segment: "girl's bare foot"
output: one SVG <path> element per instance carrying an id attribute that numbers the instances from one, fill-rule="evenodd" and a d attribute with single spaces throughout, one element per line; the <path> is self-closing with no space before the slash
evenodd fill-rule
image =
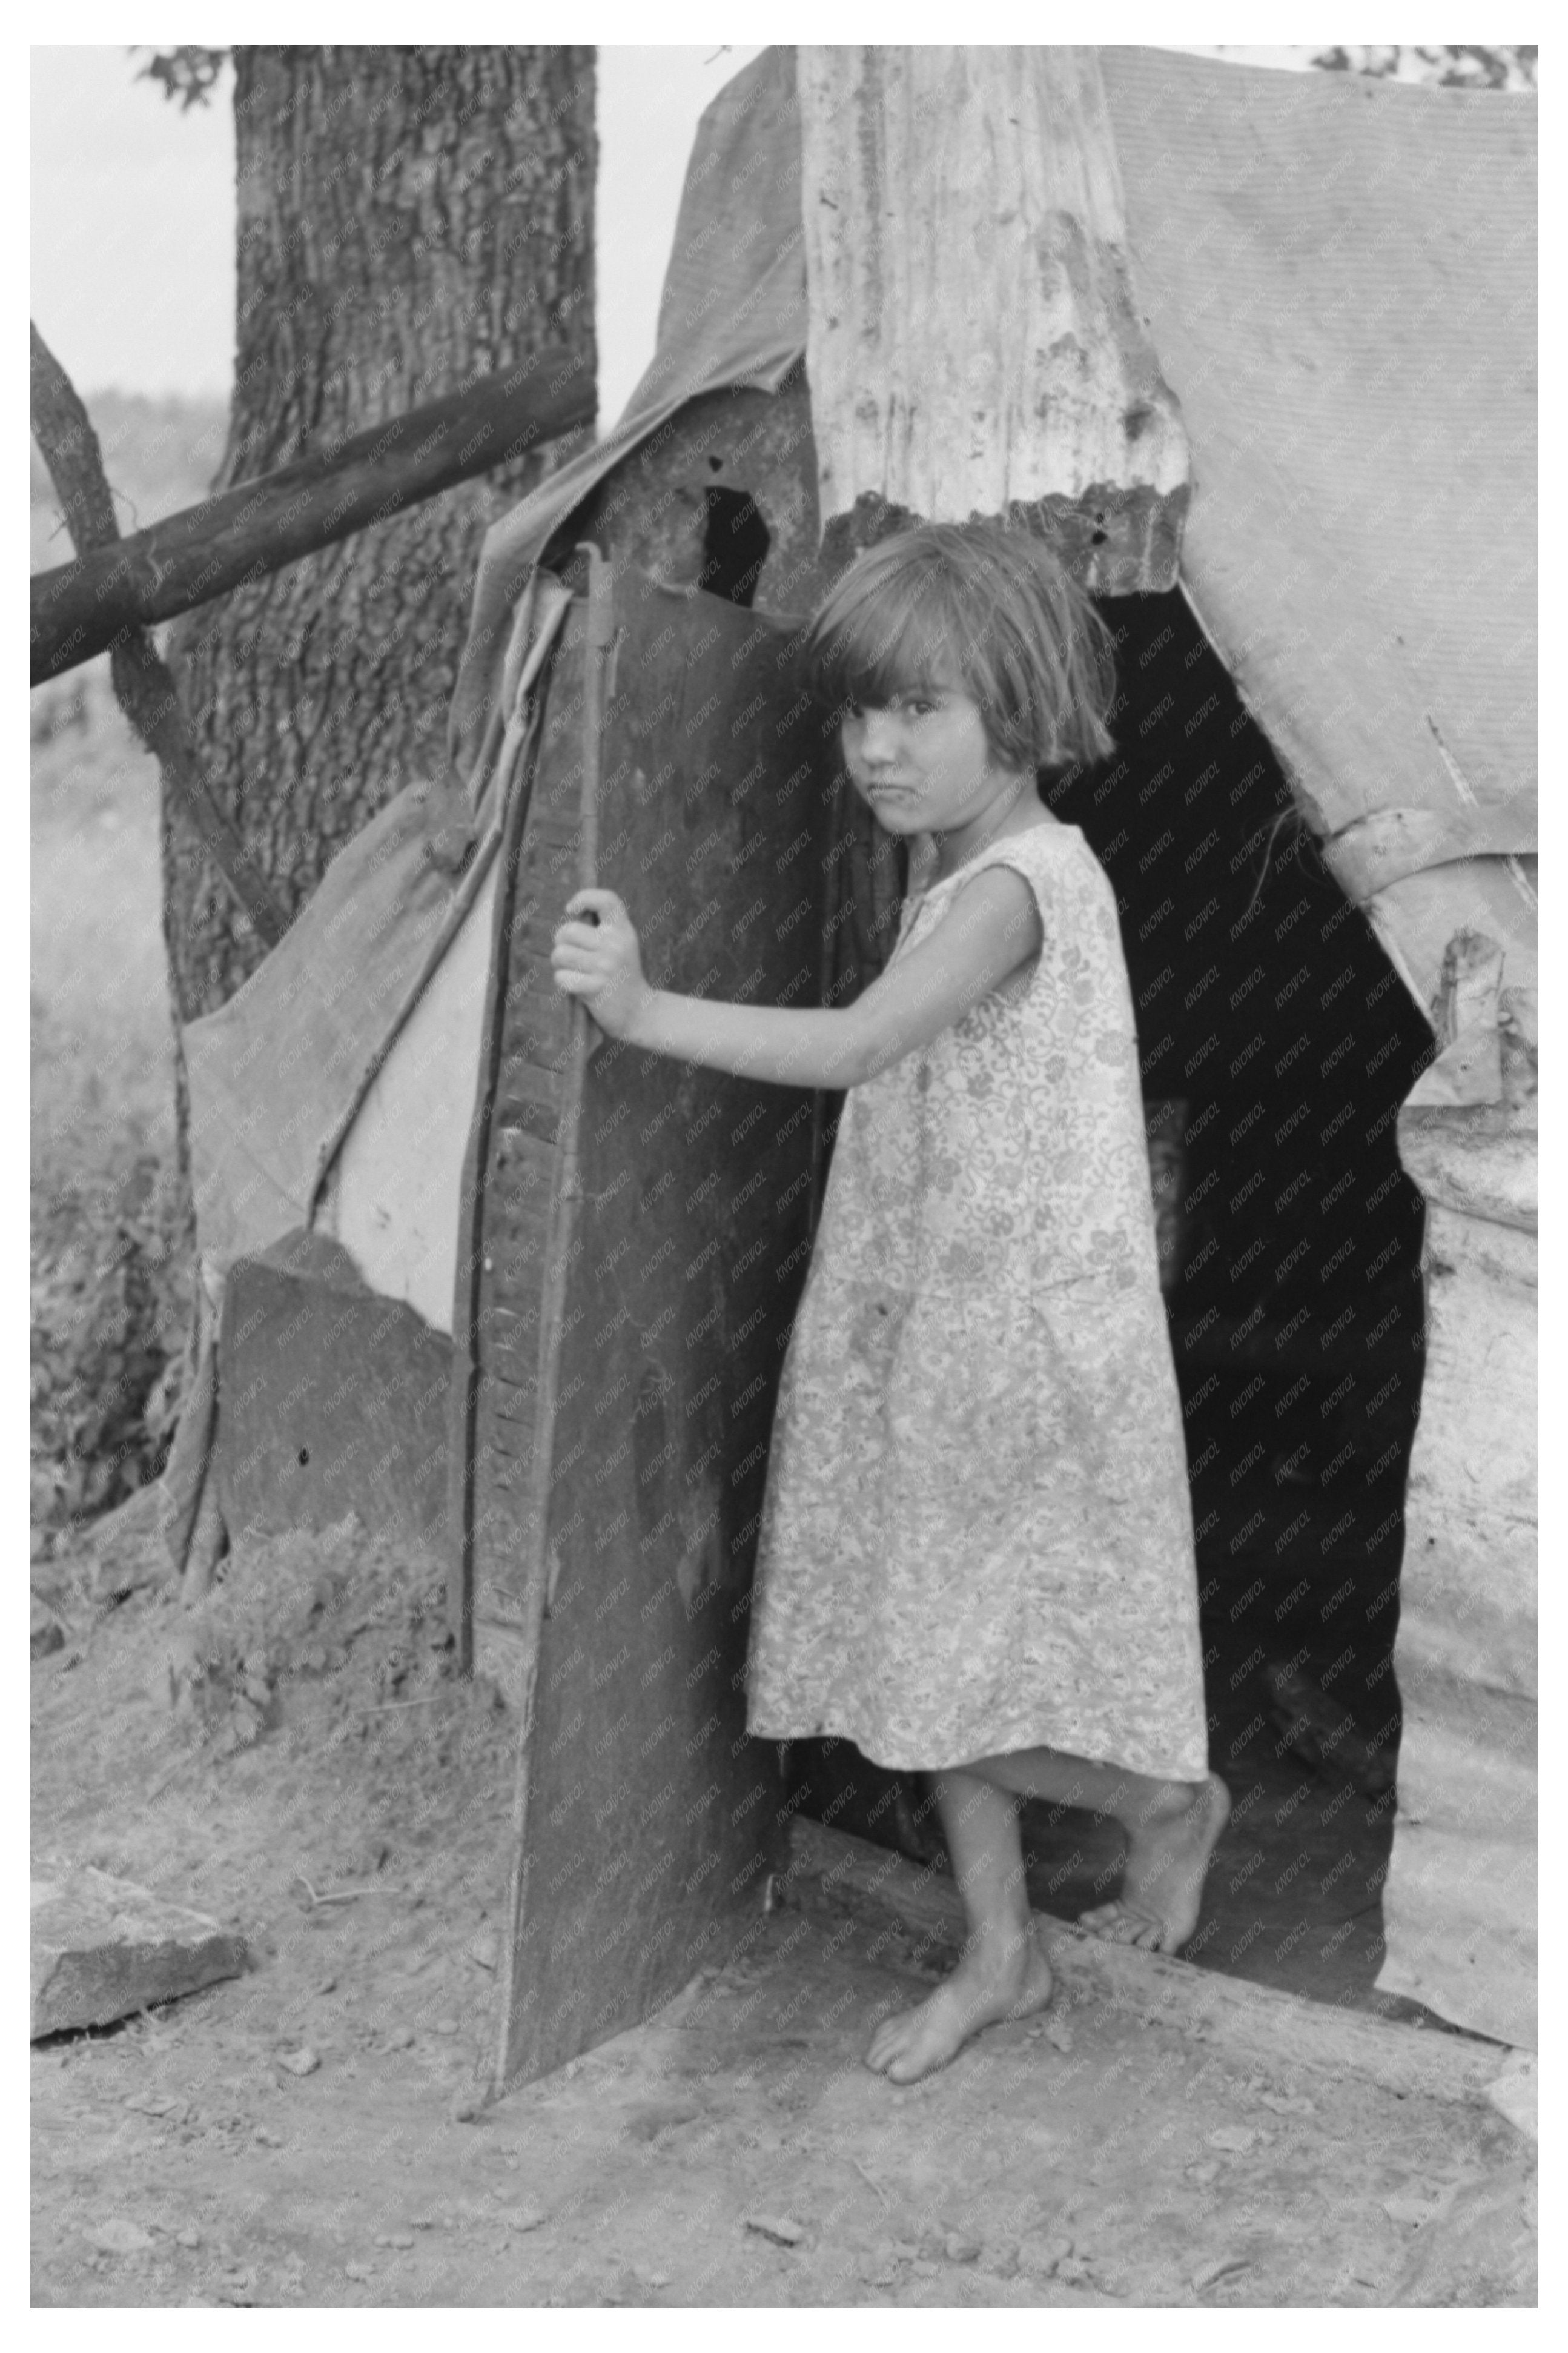
<path id="1" fill-rule="evenodd" d="M 1048 1963 L 1027 1928 L 1021 1936 L 972 1941 L 955 1969 L 924 2002 L 881 2021 L 865 2054 L 867 2065 L 899 2084 L 908 2084 L 948 2063 L 969 2038 L 988 2024 L 1029 2014 L 1048 2003 L 1053 1981 Z"/>
<path id="2" fill-rule="evenodd" d="M 1129 1853 L 1120 1897 L 1079 1915 L 1079 1926 L 1108 1940 L 1173 1953 L 1191 1937 L 1197 1925 L 1204 1884 L 1212 1852 L 1230 1813 L 1230 1800 L 1225 1785 L 1211 1773 L 1184 1804 L 1177 1798 L 1130 1828 Z"/>

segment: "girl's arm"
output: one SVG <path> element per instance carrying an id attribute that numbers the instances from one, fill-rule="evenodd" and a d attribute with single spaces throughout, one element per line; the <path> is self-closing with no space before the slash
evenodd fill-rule
<path id="1" fill-rule="evenodd" d="M 584 1000 L 602 1028 L 636 1047 L 741 1075 L 805 1088 L 845 1089 L 861 1082 L 934 1039 L 1040 949 L 1044 935 L 1033 892 L 1016 870 L 992 865 L 963 887 L 931 935 L 844 1008 L 798 1011 L 691 997 L 650 988 L 642 975 L 637 934 L 622 902 L 610 891 L 588 889 L 574 895 L 551 956 L 558 987 Z"/>

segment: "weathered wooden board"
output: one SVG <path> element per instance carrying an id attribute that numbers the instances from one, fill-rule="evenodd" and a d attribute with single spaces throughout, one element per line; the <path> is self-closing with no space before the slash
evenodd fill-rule
<path id="1" fill-rule="evenodd" d="M 583 611 L 571 607 L 552 659 L 540 739 L 511 799 L 493 907 L 489 972 L 480 1042 L 479 1092 L 460 1190 L 452 1395 L 449 1527 L 452 1550 L 451 1616 L 461 1660 L 493 1675 L 515 1703 L 521 1691 L 524 1653 L 523 1537 L 539 1366 L 539 1316 L 567 1031 L 567 1003 L 549 986 L 548 944 L 574 883 L 576 829 L 581 797 Z"/>
<path id="2" fill-rule="evenodd" d="M 437 1545 L 444 1534 L 447 1480 L 447 1396 L 451 1381 L 452 1346 L 410 1307 L 368 1290 L 345 1252 L 322 1237 L 299 1235 L 260 1257 L 237 1260 L 226 1282 L 219 1335 L 221 1400 L 216 1467 L 223 1518 L 229 1529 L 272 1534 L 330 1526 L 352 1512 L 368 1530 Z"/>
<path id="3" fill-rule="evenodd" d="M 809 1093 L 748 1082 L 601 1041 L 588 1063 L 578 1137 L 583 1189 L 572 1243 L 559 1361 L 548 1532 L 552 1581 L 530 1740 L 525 1861 L 498 2042 L 497 2086 L 538 2074 L 635 2021 L 685 1980 L 737 1907 L 757 1902 L 777 1775 L 773 1753 L 745 1736 L 743 1681 L 750 1578 L 782 1349 L 805 1271 L 820 1145 L 820 1107 Z M 827 912 L 844 888 L 843 862 L 829 859 L 836 804 L 834 745 L 802 692 L 784 628 L 731 603 L 619 573 L 598 819 L 599 879 L 627 902 L 654 984 L 724 998 L 809 1006 L 823 996 Z M 526 1661 L 520 1580 L 532 1463 L 531 1409 L 553 1147 L 500 1105 L 550 1106 L 528 1074 L 562 1059 L 566 1017 L 540 951 L 573 887 L 581 769 L 581 618 L 574 613 L 553 673 L 512 899 L 498 943 L 495 1111 L 475 1201 L 476 1362 L 468 1461 L 476 1662 L 515 1689 Z"/>
<path id="4" fill-rule="evenodd" d="M 1097 51 L 1070 47 L 837 45 L 798 50 L 808 309 L 807 358 L 824 519 L 847 515 L 865 493 L 936 521 L 1027 508 L 1091 589 L 1119 595 L 1173 586 L 1192 478 L 1185 427 L 1134 296 L 1121 185 Z"/>

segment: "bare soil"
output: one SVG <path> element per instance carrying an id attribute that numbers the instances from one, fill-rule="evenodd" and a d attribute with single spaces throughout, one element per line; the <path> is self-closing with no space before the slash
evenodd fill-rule
<path id="1" fill-rule="evenodd" d="M 437 1564 L 363 1541 L 352 1528 L 240 1549 L 209 1606 L 194 1615 L 156 1588 L 95 1613 L 85 1561 L 58 1563 L 55 1598 L 74 1639 L 33 1668 L 34 1852 L 39 1867 L 89 1861 L 243 1928 L 253 1972 L 120 2027 L 34 2046 L 33 2297 L 41 2306 L 874 2306 L 1529 2304 L 1534 2299 L 1532 2147 L 1489 2106 L 1395 2094 L 1302 2064 L 1262 2070 L 1214 2039 L 1086 2002 L 984 2035 L 941 2075 L 899 2090 L 860 2062 L 876 2019 L 928 1984 L 878 1924 L 759 1910 L 729 1958 L 650 2021 L 464 2122 L 456 2116 L 489 2048 L 515 1725 L 491 1690 L 454 1677 L 440 1620 Z"/>

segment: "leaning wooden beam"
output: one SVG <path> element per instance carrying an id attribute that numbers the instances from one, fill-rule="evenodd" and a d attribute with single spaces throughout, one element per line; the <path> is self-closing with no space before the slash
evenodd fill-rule
<path id="1" fill-rule="evenodd" d="M 1109 1943 L 1048 1915 L 1036 1914 L 1037 1932 L 1061 1987 L 1079 2001 L 1089 2000 L 1285 2064 L 1319 2067 L 1376 2083 L 1397 2094 L 1460 2100 L 1482 2096 L 1511 2056 L 1506 2046 L 1462 2034 L 1421 2031 L 1221 1975 L 1167 1956 Z M 966 1935 L 962 1900 L 951 1876 L 798 1816 L 791 1822 L 787 1862 L 781 1891 L 785 1902 L 843 1914 L 870 1915 L 898 1927 L 924 1959 L 951 1961 Z"/>
<path id="2" fill-rule="evenodd" d="M 281 938 L 289 919 L 245 849 L 237 831 L 212 797 L 200 770 L 182 712 L 175 681 L 143 628 L 131 625 L 115 634 L 110 676 L 118 701 L 143 743 L 158 757 L 166 784 L 182 803 L 214 862 L 258 934 L 269 947 Z M 74 543 L 80 549 L 103 549 L 111 556 L 119 535 L 96 433 L 74 386 L 33 325 L 29 327 L 31 429 L 54 483 Z"/>
<path id="3" fill-rule="evenodd" d="M 562 349 L 541 352 L 511 370 L 365 430 L 299 462 L 247 482 L 76 563 L 33 575 L 31 583 L 31 682 L 36 685 L 85 661 L 111 644 L 121 628 L 166 619 L 272 572 L 530 449 L 594 424 L 595 406 L 592 371 L 581 356 Z"/>

